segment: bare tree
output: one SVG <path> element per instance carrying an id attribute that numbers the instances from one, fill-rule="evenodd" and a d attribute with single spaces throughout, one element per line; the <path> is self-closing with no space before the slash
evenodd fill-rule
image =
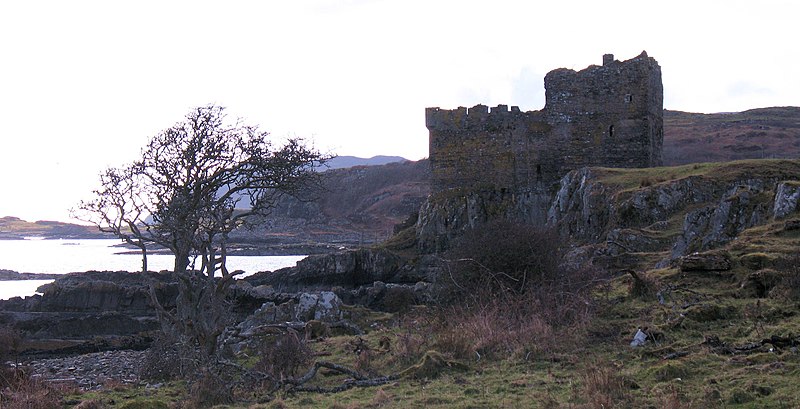
<path id="1" fill-rule="evenodd" d="M 114 234 L 125 242 L 138 248 L 142 255 L 142 272 L 148 272 L 147 255 L 147 243 L 153 241 L 140 228 L 146 214 L 146 208 L 140 197 L 141 187 L 139 183 L 140 179 L 131 166 L 124 168 L 110 168 L 100 175 L 100 187 L 94 191 L 95 199 L 88 201 L 82 201 L 77 209 L 72 209 L 71 213 L 76 218 L 94 223 L 102 232 Z"/>
<path id="2" fill-rule="evenodd" d="M 160 316 L 163 328 L 179 339 L 192 342 L 209 358 L 217 353 L 217 340 L 227 324 L 226 293 L 236 273 L 228 270 L 226 264 L 229 236 L 233 230 L 267 215 L 281 194 L 293 194 L 319 178 L 314 169 L 329 159 L 295 138 L 276 148 L 267 138 L 268 134 L 239 120 L 229 121 L 221 106 L 205 106 L 192 109 L 184 120 L 155 135 L 143 149 L 141 159 L 121 168 L 107 170 L 101 177 L 101 188 L 95 191 L 96 198 L 80 204 L 79 208 L 93 215 L 95 224 L 134 245 L 138 243 L 145 255 L 147 242 L 168 248 L 174 256 L 174 270 L 179 281 L 179 293 L 174 310 L 164 308 L 155 295 L 155 288 L 151 288 L 151 298 Z M 189 269 L 191 259 L 202 261 L 198 272 Z"/>

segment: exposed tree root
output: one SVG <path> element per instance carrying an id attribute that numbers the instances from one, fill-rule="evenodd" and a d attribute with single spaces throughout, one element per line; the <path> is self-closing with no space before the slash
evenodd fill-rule
<path id="1" fill-rule="evenodd" d="M 428 351 L 418 363 L 396 374 L 370 378 L 354 370 L 344 366 L 325 361 L 318 361 L 306 374 L 299 378 L 282 380 L 283 385 L 289 386 L 288 391 L 326 393 L 336 393 L 348 390 L 355 387 L 370 387 L 383 385 L 402 378 L 419 378 L 434 377 L 446 369 L 453 369 L 464 370 L 468 367 L 462 363 L 446 359 L 441 353 L 434 351 Z M 331 387 L 309 386 L 304 385 L 315 377 L 321 367 L 352 377 L 339 385 Z"/>

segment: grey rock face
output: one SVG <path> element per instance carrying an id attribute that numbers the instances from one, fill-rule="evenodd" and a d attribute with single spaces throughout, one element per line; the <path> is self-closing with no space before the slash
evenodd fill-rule
<path id="1" fill-rule="evenodd" d="M 342 302 L 335 293 L 328 291 L 324 291 L 316 294 L 312 293 L 304 293 L 300 295 L 295 312 L 296 321 L 307 321 L 311 320 L 330 321 L 337 321 L 342 318 L 342 314 L 341 310 Z"/>
<path id="2" fill-rule="evenodd" d="M 553 200 L 548 212 L 547 223 L 558 227 L 562 237 L 572 237 L 590 242 L 596 242 L 602 239 L 606 230 L 612 210 L 609 198 L 610 192 L 603 184 L 594 181 L 595 177 L 591 168 L 583 168 L 576 171 L 570 172 L 561 179 L 560 187 Z"/>
<path id="3" fill-rule="evenodd" d="M 272 302 L 266 302 L 257 310 L 237 325 L 237 332 L 241 337 L 246 339 L 263 330 L 264 326 L 278 324 L 297 323 L 301 328 L 303 323 L 312 320 L 317 320 L 327 322 L 336 322 L 342 319 L 342 302 L 335 293 L 328 291 L 314 293 L 301 293 L 295 298 L 279 304 Z"/>
<path id="4" fill-rule="evenodd" d="M 42 287 L 43 296 L 34 308 L 38 311 L 67 312 L 86 312 L 119 311 L 127 313 L 144 314 L 152 314 L 148 289 L 151 282 L 156 283 L 160 297 L 167 299 L 173 298 L 177 290 L 173 284 L 176 277 L 155 273 L 101 272 L 86 272 L 66 275 L 52 283 Z"/>
<path id="5" fill-rule="evenodd" d="M 319 289 L 329 289 L 335 286 L 351 288 L 372 283 L 376 281 L 391 282 L 398 274 L 404 265 L 403 259 L 393 253 L 385 250 L 365 249 L 356 250 L 325 255 L 310 256 L 298 262 L 295 267 L 281 269 L 274 272 L 260 273 L 245 279 L 255 286 L 262 285 L 269 285 L 278 291 L 289 292 L 305 291 Z"/>
<path id="6" fill-rule="evenodd" d="M 800 183 L 780 182 L 772 175 L 763 178 L 751 177 L 733 181 L 702 176 L 692 176 L 627 191 L 605 186 L 600 182 L 592 169 L 579 169 L 568 174 L 563 178 L 548 214 L 548 224 L 556 227 L 563 237 L 569 237 L 585 244 L 604 244 L 603 254 L 615 256 L 623 253 L 648 252 L 670 250 L 670 256 L 659 265 L 668 265 L 669 261 L 693 252 L 711 249 L 732 241 L 744 230 L 766 222 L 771 217 L 782 218 L 797 210 L 800 199 Z M 656 233 L 668 228 L 670 219 L 686 211 L 679 235 L 671 236 Z"/>
<path id="7" fill-rule="evenodd" d="M 432 285 L 428 282 L 420 281 L 413 285 L 409 284 L 388 284 L 381 282 L 376 282 L 371 285 L 362 286 L 358 288 L 350 290 L 340 288 L 334 289 L 342 300 L 348 304 L 368 306 L 371 309 L 390 312 L 396 312 L 406 310 L 412 305 L 422 302 L 427 302 L 431 300 L 431 291 Z"/>
<path id="8" fill-rule="evenodd" d="M 751 180 L 735 186 L 725 193 L 718 203 L 688 213 L 685 218 L 681 234 L 672 249 L 672 257 L 676 258 L 694 251 L 703 251 L 729 242 L 744 230 L 762 223 L 766 222 L 768 204 L 760 200 L 758 196 L 765 188 L 765 181 Z"/>
<path id="9" fill-rule="evenodd" d="M 798 203 L 800 203 L 800 184 L 789 182 L 782 182 L 777 185 L 774 205 L 773 210 L 773 217 L 776 219 L 782 219 L 787 217 L 792 213 L 798 210 Z"/>
<path id="10" fill-rule="evenodd" d="M 626 252 L 632 253 L 635 252 L 657 252 L 670 244 L 664 238 L 655 237 L 640 229 L 613 229 L 608 234 L 606 238 L 606 245 L 607 253 L 611 255 L 617 255 Z"/>
<path id="11" fill-rule="evenodd" d="M 499 190 L 488 190 L 463 193 L 451 192 L 430 197 L 421 207 L 416 227 L 418 248 L 422 254 L 429 254 L 446 250 L 452 240 L 471 228 L 475 228 L 493 219 L 505 219 L 528 223 L 545 224 L 547 209 L 551 202 L 551 195 L 548 191 L 534 189 L 515 193 Z"/>

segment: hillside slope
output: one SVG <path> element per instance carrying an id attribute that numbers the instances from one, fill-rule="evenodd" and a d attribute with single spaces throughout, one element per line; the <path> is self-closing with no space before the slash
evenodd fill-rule
<path id="1" fill-rule="evenodd" d="M 316 252 L 357 246 L 382 241 L 392 234 L 396 225 L 405 221 L 418 210 L 428 195 L 430 171 L 428 160 L 414 162 L 409 161 L 376 166 L 361 166 L 343 169 L 333 169 L 325 172 L 319 187 L 303 193 L 300 198 L 283 197 L 268 219 L 253 230 L 240 230 L 232 237 L 237 240 L 262 243 L 279 252 Z"/>
<path id="2" fill-rule="evenodd" d="M 29 222 L 12 216 L 0 217 L 0 239 L 21 239 L 27 237 L 58 238 L 68 239 L 77 238 L 109 238 L 111 236 L 98 232 L 96 227 L 88 226 L 52 221 L 43 221 Z"/>
<path id="3" fill-rule="evenodd" d="M 664 140 L 663 161 L 666 166 L 702 162 L 716 162 L 743 159 L 778 158 L 800 158 L 800 107 L 773 107 L 756 109 L 735 113 L 702 114 L 664 110 Z"/>

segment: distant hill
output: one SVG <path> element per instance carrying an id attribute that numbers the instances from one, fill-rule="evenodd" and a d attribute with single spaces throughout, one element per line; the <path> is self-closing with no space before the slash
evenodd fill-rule
<path id="1" fill-rule="evenodd" d="M 239 230 L 233 237 L 240 240 L 263 241 L 286 245 L 294 245 L 320 243 L 345 247 L 382 241 L 392 234 L 394 226 L 407 220 L 409 216 L 416 213 L 429 194 L 430 167 L 427 160 L 399 162 L 376 166 L 358 166 L 326 171 L 320 188 L 303 193 L 304 200 L 288 197 L 283 197 L 266 222 L 254 230 Z"/>
<path id="2" fill-rule="evenodd" d="M 666 166 L 702 162 L 720 162 L 743 159 L 776 158 L 800 158 L 800 107 L 774 107 L 755 109 L 734 113 L 703 114 L 664 110 L 664 140 L 663 161 Z"/>
<path id="3" fill-rule="evenodd" d="M 335 169 L 348 168 L 358 166 L 375 166 L 407 161 L 405 158 L 397 156 L 384 156 L 380 155 L 378 156 L 374 156 L 370 158 L 363 158 L 352 156 L 338 156 L 325 163 L 329 169 Z"/>
<path id="4" fill-rule="evenodd" d="M 110 238 L 111 236 L 106 234 L 100 233 L 95 226 L 86 226 L 53 221 L 42 221 L 30 222 L 10 216 L 0 218 L 0 239 L 21 239 L 25 237 L 60 238 L 70 239 L 85 238 Z"/>

